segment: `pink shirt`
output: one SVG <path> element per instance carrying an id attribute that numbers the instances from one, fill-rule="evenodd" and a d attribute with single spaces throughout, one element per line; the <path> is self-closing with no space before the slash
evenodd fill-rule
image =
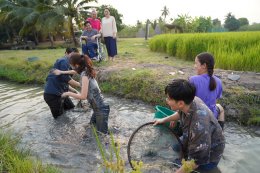
<path id="1" fill-rule="evenodd" d="M 99 19 L 88 18 L 87 21 L 89 21 L 93 29 L 97 29 L 95 30 L 100 31 L 101 27 L 101 23 Z"/>

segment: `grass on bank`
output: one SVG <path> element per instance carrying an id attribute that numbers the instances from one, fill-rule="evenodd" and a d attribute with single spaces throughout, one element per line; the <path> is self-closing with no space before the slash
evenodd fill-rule
<path id="1" fill-rule="evenodd" d="M 40 173 L 61 173 L 58 169 L 48 165 L 43 165 L 41 161 L 38 160 L 30 155 L 30 151 L 18 148 L 19 140 L 19 138 L 13 136 L 9 133 L 5 133 L 1 131 L 0 132 L 0 172 L 3 173 L 33 173 L 35 172 Z"/>
<path id="2" fill-rule="evenodd" d="M 61 57 L 64 56 L 65 48 L 56 48 L 58 49 L 22 50 L 0 50 L 0 77 L 3 78 L 22 83 L 33 83 L 44 84 L 46 76 L 56 60 Z M 182 67 L 189 66 L 193 64 L 193 62 L 189 62 L 184 60 L 180 60 L 176 58 L 168 56 L 164 53 L 159 53 L 151 52 L 148 48 L 148 42 L 143 39 L 138 38 L 136 39 L 118 39 L 118 49 L 120 60 L 123 60 L 119 63 L 123 63 L 126 61 L 139 64 L 143 63 L 150 64 L 164 64 L 171 65 L 177 67 Z M 103 62 L 94 64 L 98 67 L 103 66 L 109 66 L 114 63 L 108 62 Z M 38 57 L 40 60 L 32 62 L 27 60 L 31 57 Z M 80 52 L 82 50 L 79 48 Z"/>

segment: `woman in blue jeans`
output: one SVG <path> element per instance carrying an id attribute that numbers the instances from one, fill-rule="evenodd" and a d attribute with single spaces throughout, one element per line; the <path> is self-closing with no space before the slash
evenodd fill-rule
<path id="1" fill-rule="evenodd" d="M 69 92 L 64 92 L 61 97 L 69 97 L 67 96 L 73 97 L 77 99 L 83 100 L 87 98 L 87 99 L 91 106 L 93 110 L 93 113 L 90 122 L 92 124 L 96 127 L 97 131 L 107 134 L 108 132 L 108 118 L 110 110 L 110 109 L 109 105 L 104 102 L 104 99 L 98 84 L 95 78 L 96 77 L 96 73 L 92 65 L 92 63 L 90 59 L 87 55 L 81 55 L 78 53 L 73 53 L 71 56 L 70 61 L 70 65 L 74 67 L 75 69 L 76 70 L 65 71 L 61 71 L 56 69 L 52 72 L 57 75 L 68 74 L 73 74 L 77 73 L 81 75 L 80 84 L 81 82 L 81 92 L 77 93 Z"/>

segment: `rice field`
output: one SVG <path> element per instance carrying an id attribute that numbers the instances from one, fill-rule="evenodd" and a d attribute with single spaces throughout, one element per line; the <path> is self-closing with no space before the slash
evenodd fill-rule
<path id="1" fill-rule="evenodd" d="M 260 32 L 226 32 L 224 33 L 209 33 L 187 34 L 169 34 L 159 35 L 152 38 L 149 43 L 150 50 L 158 52 L 165 52 L 171 55 L 182 59 L 194 61 L 196 55 L 202 52 L 209 52 L 213 54 L 215 58 L 215 63 L 217 68 L 229 70 L 247 71 L 251 71 L 260 72 Z"/>

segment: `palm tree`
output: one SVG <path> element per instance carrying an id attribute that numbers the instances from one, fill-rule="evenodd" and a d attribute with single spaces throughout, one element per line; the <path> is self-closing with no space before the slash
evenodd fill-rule
<path id="1" fill-rule="evenodd" d="M 97 0 L 86 0 L 82 1 L 74 0 L 60 0 L 56 1 L 50 0 L 8 0 L 4 1 L 0 0 L 0 13 L 3 9 L 7 13 L 5 18 L 9 20 L 12 19 L 11 22 L 15 20 L 22 20 L 23 25 L 19 33 L 20 35 L 25 34 L 29 32 L 35 32 L 40 31 L 44 34 L 48 34 L 53 47 L 53 35 L 63 27 L 66 22 L 68 25 L 68 30 L 73 40 L 76 47 L 78 43 L 74 34 L 74 29 L 73 20 L 78 24 L 83 20 L 84 13 L 86 16 L 86 10 L 92 7 L 86 5 L 90 2 Z"/>
<path id="2" fill-rule="evenodd" d="M 170 13 L 169 14 L 169 9 L 165 6 L 164 6 L 162 11 L 161 9 L 162 13 L 161 16 L 164 16 L 164 23 L 167 15 L 168 16 Z"/>
<path id="3" fill-rule="evenodd" d="M 96 2 L 98 1 L 96 0 L 86 0 L 82 1 L 74 0 L 61 0 L 54 4 L 55 10 L 58 14 L 65 16 L 65 17 L 68 22 L 68 26 L 69 32 L 72 38 L 75 45 L 76 47 L 78 44 L 74 32 L 73 21 L 75 21 L 77 25 L 81 25 L 79 24 L 84 20 L 84 16 L 88 15 L 87 14 L 87 10 L 93 7 L 87 5 L 88 3 L 93 1 Z"/>
<path id="4" fill-rule="evenodd" d="M 14 40 L 14 36 L 17 36 L 17 34 L 21 28 L 22 26 L 22 21 L 17 18 L 15 12 L 15 10 L 13 10 L 15 6 L 15 4 L 14 2 L 4 1 L 1 0 L 0 3 L 0 22 L 2 26 L 6 32 L 8 39 L 12 44 Z M 18 0 L 17 3 L 18 4 L 19 4 Z"/>
<path id="5" fill-rule="evenodd" d="M 14 1 L 12 0 L 8 0 L 6 1 L 1 1 L 0 6 L 1 11 L 6 13 L 5 14 L 5 20 L 9 21 L 9 23 L 13 24 L 17 22 L 18 22 L 22 25 L 19 26 L 19 35 L 21 36 L 26 35 L 30 33 L 33 33 L 36 44 L 38 44 L 38 41 L 37 32 L 41 32 L 43 34 L 48 34 L 50 38 L 52 48 L 53 46 L 53 35 L 52 33 L 56 27 L 60 25 L 64 21 L 63 16 L 57 15 L 58 14 L 53 11 L 53 1 L 51 0 L 18 0 Z M 53 19 L 55 19 L 55 22 L 52 22 Z M 58 18 L 56 17 L 59 16 Z"/>

